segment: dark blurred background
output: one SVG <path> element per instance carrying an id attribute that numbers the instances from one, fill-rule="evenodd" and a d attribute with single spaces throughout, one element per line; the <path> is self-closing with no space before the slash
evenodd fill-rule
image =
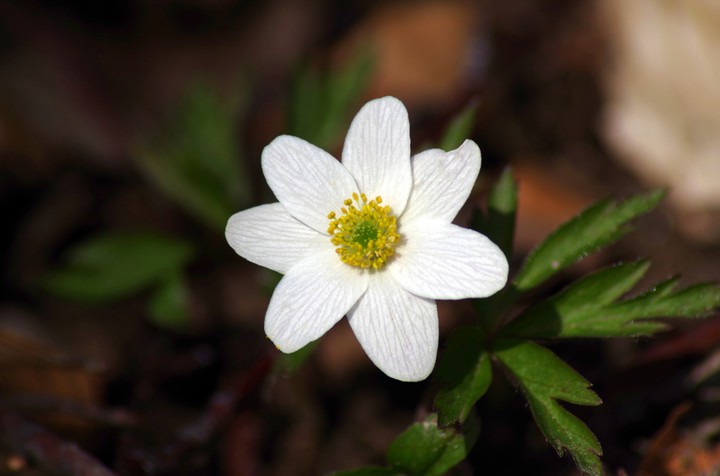
<path id="1" fill-rule="evenodd" d="M 458 220 L 465 223 L 473 206 L 483 206 L 488 185 L 509 164 L 521 185 L 514 265 L 549 232 L 596 199 L 665 186 L 670 194 L 661 210 L 642 220 L 630 238 L 566 271 L 546 293 L 603 264 L 646 256 L 654 261 L 647 284 L 680 272 L 684 284 L 717 279 L 720 260 L 720 5 L 716 2 L 636 0 L 329 1 L 325 0 L 143 0 L 83 2 L 1 0 L 0 5 L 0 282 L 0 474 L 78 474 L 62 465 L 74 458 L 95 458 L 121 475 L 312 475 L 383 462 L 384 449 L 401 430 L 430 409 L 434 386 L 393 382 L 370 364 L 344 321 L 333 329 L 304 361 L 280 358 L 262 333 L 263 314 L 277 277 L 237 257 L 223 239 L 225 220 L 236 211 L 273 200 L 259 169 L 260 150 L 279 133 L 292 133 L 338 154 L 350 119 L 365 100 L 390 94 L 404 101 L 410 113 L 413 146 L 417 150 L 436 145 L 450 122 L 462 112 L 475 114 L 468 133 L 483 151 L 483 171 L 476 191 Z M 701 475 L 720 465 L 720 451 L 716 446 L 720 323 L 711 318 L 682 325 L 654 340 L 564 343 L 553 348 L 591 381 L 606 404 L 596 408 L 572 408 L 600 437 L 608 474 Z M 454 475 L 576 475 L 572 460 L 558 458 L 535 427 L 519 393 L 498 377 L 477 410 L 483 426 L 475 449 Z M 474 318 L 466 301 L 440 304 L 441 334 Z M 82 454 L 57 453 L 63 441 L 78 441 Z"/>

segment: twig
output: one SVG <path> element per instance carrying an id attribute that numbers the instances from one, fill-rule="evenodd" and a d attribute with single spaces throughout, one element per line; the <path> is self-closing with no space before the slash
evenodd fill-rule
<path id="1" fill-rule="evenodd" d="M 274 359 L 269 356 L 260 361 L 244 375 L 240 376 L 236 382 L 228 388 L 220 390 L 213 395 L 203 415 L 196 420 L 181 428 L 178 434 L 179 441 L 194 445 L 201 445 L 208 442 L 220 429 L 228 423 L 238 404 L 244 398 L 253 392 L 262 382 L 271 368 Z"/>
<path id="2" fill-rule="evenodd" d="M 134 414 L 124 409 L 109 409 L 94 405 L 42 395 L 24 395 L 12 397 L 0 397 L 0 409 L 25 413 L 51 412 L 76 416 L 93 422 L 112 427 L 131 427 L 137 425 L 137 420 Z"/>
<path id="3" fill-rule="evenodd" d="M 195 450 L 208 445 L 230 422 L 240 403 L 254 393 L 264 381 L 274 362 L 274 356 L 267 356 L 255 364 L 249 371 L 239 376 L 234 383 L 216 392 L 211 398 L 205 410 L 201 416 L 185 425 L 179 429 L 173 441 L 165 445 L 157 452 L 149 452 L 126 440 L 126 446 L 121 452 L 121 456 L 118 462 L 118 469 L 132 471 L 170 473 L 182 463 L 183 458 Z"/>
<path id="4" fill-rule="evenodd" d="M 0 441 L 2 445 L 34 461 L 49 474 L 65 476 L 117 476 L 115 474 L 94 458 L 86 453 L 74 443 L 64 441 L 40 426 L 29 422 L 16 414 L 4 412 L 0 412 Z"/>

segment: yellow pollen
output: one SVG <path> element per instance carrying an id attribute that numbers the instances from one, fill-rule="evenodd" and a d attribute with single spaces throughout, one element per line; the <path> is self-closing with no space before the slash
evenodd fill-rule
<path id="1" fill-rule="evenodd" d="M 341 208 L 342 215 L 338 217 L 334 212 L 330 212 L 327 216 L 330 221 L 327 232 L 331 235 L 331 241 L 336 247 L 336 251 L 343 262 L 347 264 L 365 269 L 369 268 L 378 269 L 382 267 L 392 255 L 400 239 L 397 229 L 396 219 L 389 206 L 381 206 L 382 200 L 380 196 L 368 202 L 366 194 L 353 193 L 351 198 L 342 201 L 346 207 Z"/>

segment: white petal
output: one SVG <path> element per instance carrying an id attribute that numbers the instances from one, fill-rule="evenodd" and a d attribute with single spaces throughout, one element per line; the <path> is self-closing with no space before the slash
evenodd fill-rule
<path id="1" fill-rule="evenodd" d="M 274 291 L 266 314 L 265 325 L 265 333 L 281 351 L 288 353 L 296 351 L 321 336 L 343 317 L 365 292 L 368 284 L 368 273 L 342 263 L 332 248 L 306 257 L 293 266 L 282 279 Z"/>
<path id="2" fill-rule="evenodd" d="M 484 235 L 471 230 L 437 220 L 415 220 L 408 226 L 401 226 L 399 231 L 403 239 L 398 247 L 393 260 L 388 263 L 388 270 L 406 290 L 417 295 L 434 299 L 460 299 L 474 297 L 487 297 L 502 289 L 506 283 L 508 274 L 508 263 L 502 251 Z"/>
<path id="3" fill-rule="evenodd" d="M 479 173 L 481 164 L 481 155 L 478 147 L 473 141 L 467 140 L 457 149 L 449 152 L 445 152 L 439 149 L 431 149 L 416 155 L 412 159 L 413 186 L 408 204 L 402 216 L 402 221 L 406 223 L 416 219 L 438 219 L 449 222 L 453 220 L 469 196 Z"/>
<path id="4" fill-rule="evenodd" d="M 425 379 L 431 372 L 435 363 L 438 344 L 438 323 L 437 308 L 434 301 L 416 296 L 406 291 L 386 272 L 376 272 L 371 275 L 367 292 L 348 314 L 349 322 L 362 347 L 376 366 L 390 377 L 404 381 L 419 381 Z"/>
<path id="5" fill-rule="evenodd" d="M 398 217 L 405 208 L 412 185 L 412 173 L 410 163 L 410 143 L 408 114 L 403 104 L 392 96 L 369 101 L 356 115 L 349 129 L 342 154 L 343 163 L 355 178 L 360 189 L 370 199 L 382 196 L 384 204 L 389 205 Z"/>
<path id="6" fill-rule="evenodd" d="M 290 215 L 280 203 L 274 203 L 259 206 L 234 214 L 228 221 L 225 233 L 227 241 L 238 254 L 249 261 L 284 274 L 296 263 L 305 256 L 313 252 L 317 252 L 327 247 L 333 248 L 328 236 L 320 233 L 298 221 Z"/>
<path id="7" fill-rule="evenodd" d="M 290 136 L 280 136 L 264 148 L 262 155 L 262 169 L 269 186 L 277 198 L 293 217 L 322 233 L 326 233 L 328 222 L 327 216 L 330 211 L 338 211 L 343 205 L 343 201 L 358 191 L 355 181 L 346 168 L 325 151 L 301 139 Z"/>

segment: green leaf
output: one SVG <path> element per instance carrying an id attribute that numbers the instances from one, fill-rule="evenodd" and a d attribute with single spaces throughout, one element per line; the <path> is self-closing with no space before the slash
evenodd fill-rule
<path id="1" fill-rule="evenodd" d="M 306 68 L 297 72 L 291 86 L 291 95 L 288 114 L 288 133 L 304 139 L 321 147 L 318 143 L 314 142 L 319 135 L 320 124 L 322 117 L 323 84 L 319 75 L 314 69 Z"/>
<path id="2" fill-rule="evenodd" d="M 650 211 L 656 207 L 664 195 L 664 191 L 657 191 L 647 194 L 634 196 L 623 202 L 604 200 L 593 205 L 555 231 L 531 253 L 514 281 L 517 288 L 523 292 L 539 285 L 555 273 L 587 255 L 617 240 L 629 231 L 628 223 L 635 218 Z"/>
<path id="3" fill-rule="evenodd" d="M 601 270 L 573 283 L 556 295 L 522 313 L 501 332 L 503 336 L 537 338 L 574 337 L 616 337 L 648 335 L 666 328 L 665 324 L 646 320 L 661 317 L 702 317 L 720 305 L 720 288 L 714 284 L 700 284 L 673 294 L 677 280 L 673 279 L 660 284 L 651 290 L 635 298 L 622 301 L 617 300 L 630 290 L 645 274 L 650 263 L 643 261 L 619 265 Z"/>
<path id="4" fill-rule="evenodd" d="M 186 95 L 172 115 L 172 119 L 138 144 L 135 153 L 139 165 L 163 192 L 197 218 L 217 230 L 224 230 L 228 216 L 249 203 L 250 196 L 249 180 L 243 166 L 243 159 L 238 144 L 237 117 L 243 101 L 224 100 L 211 90 L 202 86 L 197 86 Z"/>
<path id="5" fill-rule="evenodd" d="M 349 125 L 351 113 L 360 94 L 367 86 L 373 66 L 373 56 L 367 51 L 363 51 L 355 57 L 353 61 L 344 68 L 323 74 L 307 69 L 300 71 L 293 81 L 288 124 L 289 133 L 302 138 L 326 150 L 333 147 Z"/>
<path id="6" fill-rule="evenodd" d="M 469 419 L 460 431 L 453 428 L 442 429 L 437 426 L 437 415 L 431 414 L 423 421 L 412 425 L 404 432 L 395 439 L 388 449 L 387 460 L 390 466 L 398 471 L 413 476 L 437 476 L 442 475 L 467 457 L 470 450 L 476 441 L 479 429 L 475 419 Z"/>
<path id="7" fill-rule="evenodd" d="M 488 213 L 487 217 L 480 215 L 476 216 L 473 226 L 475 230 L 484 234 L 500 247 L 508 259 L 511 259 L 515 227 L 518 191 L 517 183 L 511 170 L 508 166 L 503 172 L 490 191 L 488 199 Z"/>
<path id="8" fill-rule="evenodd" d="M 402 474 L 392 469 L 380 467 L 368 467 L 364 468 L 360 468 L 352 470 L 336 472 L 332 473 L 333 476 L 403 476 Z"/>
<path id="9" fill-rule="evenodd" d="M 487 217 L 478 209 L 472 221 L 472 228 L 484 234 L 492 241 L 499 246 L 509 261 L 512 257 L 512 253 L 516 216 L 518 191 L 517 184 L 511 169 L 507 167 L 491 189 L 488 199 L 488 212 Z M 510 286 L 488 298 L 480 299 L 474 299 L 472 303 L 481 320 L 481 324 L 487 332 L 492 332 L 498 323 L 504 316 L 504 311 L 521 294 L 514 287 Z"/>
<path id="10" fill-rule="evenodd" d="M 192 247 L 187 243 L 167 236 L 150 233 L 114 233 L 100 236 L 85 242 L 72 249 L 68 255 L 64 267 L 47 275 L 42 283 L 47 290 L 57 295 L 73 299 L 91 302 L 111 301 L 127 297 L 162 281 L 183 267 L 192 256 Z"/>
<path id="11" fill-rule="evenodd" d="M 328 85 L 329 101 L 325 103 L 324 113 L 324 119 L 318 132 L 317 144 L 323 147 L 330 148 L 347 129 L 349 116 L 363 90 L 367 87 L 373 67 L 373 58 L 369 51 L 364 51 L 355 58 L 347 67 L 328 77 Z"/>
<path id="12" fill-rule="evenodd" d="M 155 291 L 149 303 L 148 311 L 151 321 L 160 327 L 176 330 L 181 330 L 187 328 L 190 322 L 190 318 L 188 312 L 188 292 L 182 276 L 180 272 L 175 272 L 168 277 Z"/>
<path id="13" fill-rule="evenodd" d="M 439 144 L 439 148 L 448 151 L 458 148 L 470 134 L 475 122 L 475 118 L 477 109 L 477 103 L 471 102 L 453 118 L 446 128 Z"/>
<path id="14" fill-rule="evenodd" d="M 567 449 L 580 470 L 593 476 L 602 474 L 602 465 L 599 458 L 602 454 L 601 446 L 594 435 L 583 422 L 568 412 L 559 404 L 558 400 L 581 405 L 598 405 L 602 402 L 597 395 L 589 389 L 590 384 L 563 361 L 549 350 L 537 344 L 527 341 L 498 340 L 493 347 L 494 356 L 504 365 L 513 376 L 525 395 L 536 423 L 549 442 L 561 457 Z"/>
<path id="15" fill-rule="evenodd" d="M 438 411 L 438 424 L 443 427 L 459 422 L 463 423 L 470 413 L 475 403 L 485 394 L 492 380 L 492 371 L 488 354 L 484 350 L 484 336 L 482 331 L 476 327 L 457 329 L 447 341 L 446 347 L 435 373 L 435 377 L 442 385 L 435 399 L 434 404 Z"/>
<path id="16" fill-rule="evenodd" d="M 720 307 L 720 286 L 715 283 L 703 283 L 694 285 L 677 292 L 672 292 L 675 282 L 662 283 L 652 290 L 636 298 L 622 302 L 610 307 L 611 317 L 615 319 L 623 319 L 629 321 L 635 319 L 643 319 L 665 317 L 701 317 L 709 315 L 713 310 Z"/>
<path id="17" fill-rule="evenodd" d="M 648 262 L 642 261 L 618 265 L 603 269 L 571 284 L 556 295 L 525 311 L 501 331 L 503 336 L 540 338 L 553 337 L 605 337 L 609 331 L 618 332 L 625 323 L 607 322 L 605 308 L 631 289 L 644 275 L 649 266 Z"/>

